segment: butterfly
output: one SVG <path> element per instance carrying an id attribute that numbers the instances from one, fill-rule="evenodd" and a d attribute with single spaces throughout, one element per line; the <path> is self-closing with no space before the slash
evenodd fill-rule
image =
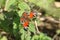
<path id="1" fill-rule="evenodd" d="M 22 24 L 25 30 L 28 28 L 30 20 L 31 19 L 33 18 L 35 14 L 33 14 L 35 13 L 31 11 L 29 14 L 25 12 L 23 13 L 20 19 L 20 21 Z"/>
<path id="2" fill-rule="evenodd" d="M 34 16 L 33 12 L 30 12 L 29 17 L 29 18 L 33 18 Z"/>
<path id="3" fill-rule="evenodd" d="M 29 25 L 29 21 L 27 20 L 25 20 L 23 24 L 24 29 L 25 28 L 28 28 Z"/>
<path id="4" fill-rule="evenodd" d="M 23 17 L 27 19 L 28 17 L 28 13 L 24 12 L 22 15 Z"/>
<path id="5" fill-rule="evenodd" d="M 26 19 L 22 17 L 21 16 L 20 21 L 25 31 L 26 30 L 27 30 L 29 26 L 29 20 Z"/>

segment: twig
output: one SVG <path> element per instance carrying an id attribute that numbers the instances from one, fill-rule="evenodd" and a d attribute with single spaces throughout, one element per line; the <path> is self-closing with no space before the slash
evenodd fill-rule
<path id="1" fill-rule="evenodd" d="M 54 35 L 54 36 L 52 40 L 54 40 L 56 38 L 58 34 Z"/>
<path id="2" fill-rule="evenodd" d="M 38 29 L 36 20 L 35 19 L 35 24 L 36 30 L 38 34 L 40 33 Z"/>
<path id="3" fill-rule="evenodd" d="M 59 30 L 60 28 L 60 23 L 59 24 Z M 60 22 L 60 18 L 59 21 Z"/>
<path id="4" fill-rule="evenodd" d="M 55 34 L 52 40 L 60 40 L 59 36 L 58 35 L 60 34 Z"/>
<path id="5" fill-rule="evenodd" d="M 54 23 L 60 23 L 60 22 L 51 17 L 46 17 L 47 20 Z"/>

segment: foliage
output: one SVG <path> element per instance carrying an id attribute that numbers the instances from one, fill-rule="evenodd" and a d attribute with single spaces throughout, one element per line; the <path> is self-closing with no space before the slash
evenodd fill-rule
<path id="1" fill-rule="evenodd" d="M 0 9 L 4 10 L 1 12 L 0 13 L 0 29 L 4 29 L 3 30 L 11 35 L 13 35 L 15 38 L 15 40 L 51 40 L 51 38 L 46 35 L 42 33 L 38 34 L 40 35 L 35 34 L 36 31 L 35 26 L 35 24 L 34 26 L 32 19 L 29 25 L 28 31 L 25 31 L 23 28 L 23 27 L 20 22 L 20 17 L 22 16 L 23 12 L 27 11 L 29 13 L 31 10 L 30 6 L 25 2 L 23 1 L 25 0 L 0 0 Z M 59 12 L 60 14 L 59 10 L 60 12 L 60 9 L 58 9 L 51 5 L 53 5 L 52 2 L 53 4 L 54 0 L 28 0 L 28 2 L 33 3 L 38 6 L 42 8 L 40 9 L 42 9 L 46 10 L 46 14 L 51 15 L 52 15 L 52 12 L 54 16 L 55 15 L 57 16 L 55 17 L 60 17 Z M 0 36 L 0 40 L 7 40 L 7 37 L 5 36 L 1 37 Z M 33 35 L 31 33 L 32 31 Z M 53 11 L 52 10 L 53 8 Z M 55 11 L 56 11 L 56 12 L 55 13 Z M 31 35 L 32 35 L 32 36 L 31 37 Z"/>

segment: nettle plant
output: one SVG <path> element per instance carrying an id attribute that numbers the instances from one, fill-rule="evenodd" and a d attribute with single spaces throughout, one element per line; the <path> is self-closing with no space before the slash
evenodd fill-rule
<path id="1" fill-rule="evenodd" d="M 50 1 L 48 0 L 48 2 L 44 4 L 43 4 L 43 1 L 41 0 L 39 2 L 35 0 L 28 0 L 28 2 L 25 1 L 24 0 L 0 0 L 0 28 L 3 29 L 4 31 L 7 32 L 7 34 L 11 35 L 12 36 L 14 37 L 12 39 L 14 39 L 14 40 L 51 40 L 51 38 L 46 35 L 44 35 L 43 33 L 40 32 L 40 33 L 37 33 L 38 29 L 36 28 L 36 25 L 34 24 L 36 21 L 39 21 L 36 16 L 38 14 L 38 12 L 34 12 L 33 8 L 32 8 L 34 5 L 37 5 L 37 6 L 41 7 L 42 10 L 44 8 L 44 10 L 46 10 L 47 11 L 47 14 L 49 12 L 49 14 L 54 12 L 51 11 L 52 7 L 49 4 L 51 4 L 53 2 L 52 0 Z M 4 36 L 2 37 L 2 35 L 0 35 L 0 38 L 1 40 L 8 40 L 10 36 Z M 48 10 L 49 6 L 51 9 L 50 10 Z M 34 5 L 32 5 L 32 2 Z M 40 2 L 42 2 L 40 3 Z M 49 3 L 47 4 L 47 3 Z M 55 10 L 55 8 L 54 9 Z M 31 4 L 30 4 L 31 3 Z M 41 4 L 42 3 L 42 4 Z M 46 5 L 45 5 L 46 4 Z M 44 6 L 43 5 L 44 5 Z M 50 12 L 49 11 L 50 11 Z M 37 29 L 37 30 L 36 29 Z M 11 39 L 10 39 L 11 40 Z"/>

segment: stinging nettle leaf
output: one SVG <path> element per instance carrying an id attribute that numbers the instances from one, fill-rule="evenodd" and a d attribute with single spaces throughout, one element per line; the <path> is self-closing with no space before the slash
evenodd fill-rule
<path id="1" fill-rule="evenodd" d="M 3 36 L 0 40 L 8 40 L 6 36 Z"/>
<path id="2" fill-rule="evenodd" d="M 33 22 L 30 22 L 29 27 L 29 29 L 31 32 L 35 32 L 35 27 Z"/>
<path id="3" fill-rule="evenodd" d="M 0 15 L 0 19 L 3 20 L 4 20 L 4 14 L 2 12 Z"/>
<path id="4" fill-rule="evenodd" d="M 5 3 L 6 0 L 0 0 L 0 8 L 3 7 L 4 7 Z"/>
<path id="5" fill-rule="evenodd" d="M 8 10 L 11 6 L 12 5 L 17 1 L 15 0 L 6 0 L 5 5 L 5 10 Z"/>
<path id="6" fill-rule="evenodd" d="M 20 9 L 25 11 L 28 10 L 29 12 L 30 8 L 25 2 L 21 2 L 18 4 L 18 8 L 20 8 Z"/>
<path id="7" fill-rule="evenodd" d="M 22 10 L 18 11 L 18 16 L 21 17 L 24 11 L 25 10 Z"/>

